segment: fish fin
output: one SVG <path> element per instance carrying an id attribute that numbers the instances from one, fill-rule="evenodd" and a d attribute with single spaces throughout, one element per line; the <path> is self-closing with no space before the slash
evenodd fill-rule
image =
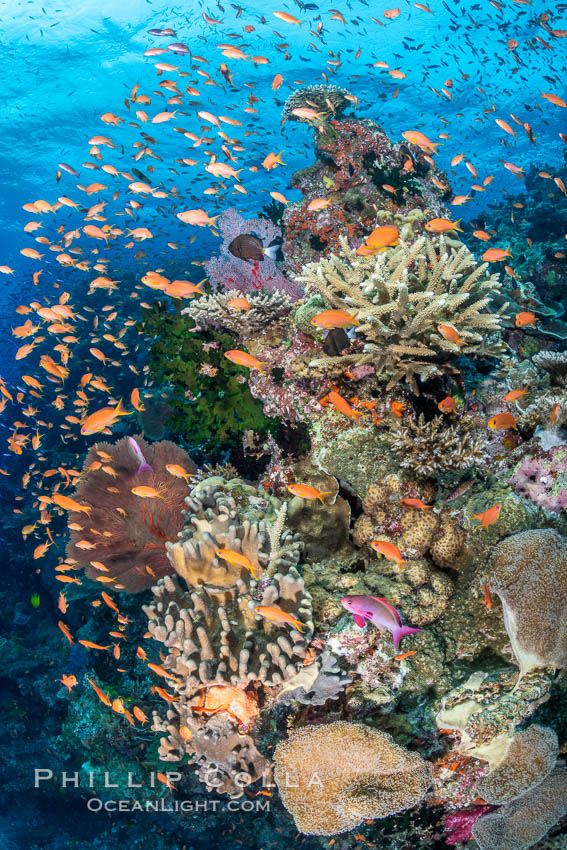
<path id="1" fill-rule="evenodd" d="M 137 473 L 138 477 L 142 471 L 153 471 L 153 469 L 150 465 L 145 462 L 142 462 L 139 467 Z"/>
<path id="2" fill-rule="evenodd" d="M 120 399 L 115 409 L 115 412 L 117 416 L 133 415 L 133 411 L 131 412 L 126 411 L 122 403 L 122 399 Z"/>
<path id="3" fill-rule="evenodd" d="M 274 261 L 283 261 L 283 254 L 282 249 L 283 239 L 280 237 L 276 237 L 269 245 L 268 247 L 263 249 L 264 255 L 270 259 Z"/>
<path id="4" fill-rule="evenodd" d="M 408 635 L 424 631 L 424 630 L 416 628 L 405 626 L 400 627 L 392 630 L 392 637 L 395 648 L 397 649 L 402 638 Z"/>
<path id="5" fill-rule="evenodd" d="M 399 625 L 401 626 L 402 624 L 401 616 L 393 604 L 384 599 L 380 597 L 374 596 L 370 597 L 375 600 L 380 602 L 388 607 L 391 611 L 395 615 Z"/>
<path id="6" fill-rule="evenodd" d="M 358 614 L 353 614 L 355 624 L 360 628 L 364 628 L 366 624 L 366 621 L 364 617 Z"/>

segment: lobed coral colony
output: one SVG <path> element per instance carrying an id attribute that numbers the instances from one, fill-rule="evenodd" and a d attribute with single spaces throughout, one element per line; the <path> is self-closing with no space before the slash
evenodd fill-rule
<path id="1" fill-rule="evenodd" d="M 509 293 L 497 266 L 479 259 L 450 217 L 451 185 L 422 143 L 397 144 L 374 121 L 345 116 L 356 100 L 344 89 L 322 84 L 296 90 L 285 103 L 283 119 L 314 127 L 315 161 L 291 178 L 303 199 L 254 220 L 228 209 L 216 223 L 223 244 L 205 265 L 209 283 L 185 307 L 146 303 L 139 331 L 146 336 L 151 378 L 134 427 L 127 418 L 110 422 L 108 442 L 94 441 L 66 497 L 56 489 L 42 507 L 67 516 L 70 539 L 57 577 L 66 576 L 66 605 L 102 595 L 95 613 L 69 620 L 62 603 L 60 627 L 70 643 L 96 650 L 64 699 L 84 702 L 123 724 L 126 741 L 144 727 L 145 756 L 164 777 L 173 765 L 186 795 L 199 789 L 234 800 L 269 796 L 290 836 L 338 836 L 336 846 L 438 848 L 448 845 L 486 850 L 565 847 L 554 839 L 567 813 L 565 666 L 567 662 L 567 354 L 531 329 L 509 326 L 521 295 Z M 72 713 L 66 729 L 84 755 L 88 737 Z M 520 355 L 518 336 L 540 349 Z M 260 254 L 275 239 L 280 256 Z M 112 674 L 112 651 L 125 679 Z M 105 764 L 100 741 L 92 762 Z M 235 253 L 233 239 L 249 235 Z"/>

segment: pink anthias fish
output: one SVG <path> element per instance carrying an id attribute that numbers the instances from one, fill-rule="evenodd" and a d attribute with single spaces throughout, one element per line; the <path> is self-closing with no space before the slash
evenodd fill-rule
<path id="1" fill-rule="evenodd" d="M 354 596 L 346 596 L 341 599 L 342 605 L 353 614 L 356 625 L 364 629 L 367 619 L 380 629 L 386 629 L 391 632 L 394 645 L 397 650 L 400 641 L 404 636 L 423 631 L 423 630 L 403 625 L 399 614 L 395 607 L 382 598 L 366 595 L 358 595 Z"/>
<path id="2" fill-rule="evenodd" d="M 153 468 L 148 464 L 138 443 L 135 439 L 129 436 L 127 439 L 128 441 L 128 449 L 131 455 L 138 461 L 139 465 L 137 472 L 138 477 L 142 471 L 153 471 Z"/>

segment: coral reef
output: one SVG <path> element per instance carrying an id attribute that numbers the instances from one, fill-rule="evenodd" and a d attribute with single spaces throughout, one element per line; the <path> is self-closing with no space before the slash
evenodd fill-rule
<path id="1" fill-rule="evenodd" d="M 144 310 L 141 328 L 151 337 L 149 360 L 153 376 L 170 389 L 168 400 L 175 412 L 170 421 L 170 428 L 195 447 L 195 454 L 206 454 L 207 459 L 218 460 L 230 449 L 240 445 L 243 433 L 250 428 L 263 436 L 277 428 L 277 421 L 265 418 L 261 405 L 251 394 L 241 368 L 224 357 L 224 352 L 234 348 L 234 336 L 208 327 L 202 332 L 197 332 L 191 317 L 169 312 L 158 302 Z"/>
<path id="2" fill-rule="evenodd" d="M 533 502 L 539 507 L 554 513 L 562 513 L 567 507 L 567 446 L 556 446 L 546 451 L 537 451 L 532 454 L 524 456 L 517 464 L 508 481 L 516 491 Z"/>
<path id="3" fill-rule="evenodd" d="M 544 667 L 564 667 L 567 662 L 567 622 L 564 614 L 567 609 L 567 540 L 552 529 L 532 529 L 512 536 L 500 542 L 493 550 L 488 567 L 487 579 L 491 590 L 499 596 L 502 602 L 504 621 L 516 659 L 520 668 L 520 681 L 529 671 Z"/>
<path id="4" fill-rule="evenodd" d="M 536 353 L 532 359 L 532 363 L 537 367 L 547 372 L 550 376 L 552 386 L 567 390 L 567 352 L 562 352 L 545 350 Z"/>
<path id="5" fill-rule="evenodd" d="M 487 450 L 488 442 L 485 429 L 481 428 L 475 416 L 464 415 L 454 424 L 448 425 L 444 417 L 436 416 L 428 422 L 421 413 L 417 418 L 405 418 L 403 423 L 397 421 L 392 428 L 391 450 L 398 456 L 401 468 L 409 469 L 416 475 L 424 478 L 437 476 L 441 473 L 454 473 L 459 474 L 469 469 L 482 468 L 488 460 Z"/>
<path id="6" fill-rule="evenodd" d="M 558 752 L 558 742 L 556 733 L 552 730 L 535 724 L 515 734 L 511 740 L 506 751 L 498 760 L 496 765 L 491 764 L 491 771 L 476 783 L 475 788 L 481 798 L 489 803 L 498 804 L 508 803 L 526 793 L 541 782 L 554 768 Z"/>
<path id="7" fill-rule="evenodd" d="M 319 128 L 315 135 L 316 162 L 294 173 L 291 179 L 292 186 L 302 191 L 303 199 L 286 207 L 282 221 L 284 233 L 284 269 L 291 278 L 305 263 L 316 261 L 325 253 L 340 250 L 340 237 L 346 238 L 352 247 L 357 247 L 376 225 L 376 210 L 382 210 L 389 216 L 402 218 L 417 212 L 420 233 L 425 222 L 422 211 L 427 210 L 430 215 L 446 215 L 444 199 L 450 197 L 450 188 L 446 176 L 437 169 L 432 159 L 417 148 L 410 149 L 407 145 L 392 142 L 377 123 L 368 119 L 331 118 L 326 104 L 322 109 L 327 113 L 315 122 Z M 310 202 L 322 197 L 329 202 L 324 208 L 310 209 Z"/>
<path id="8" fill-rule="evenodd" d="M 567 812 L 567 769 L 559 767 L 553 771 L 538 785 L 522 797 L 479 819 L 473 827 L 472 834 L 481 850 L 527 850 L 539 841 Z"/>
<path id="9" fill-rule="evenodd" d="M 284 293 L 293 299 L 300 296 L 301 290 L 281 272 L 274 260 L 264 256 L 263 262 L 254 261 L 250 263 L 233 256 L 228 249 L 230 242 L 237 236 L 244 234 L 253 234 L 260 238 L 266 248 L 274 239 L 281 237 L 281 231 L 267 218 L 244 219 L 235 208 L 228 208 L 221 214 L 216 223 L 223 241 L 216 256 L 211 257 L 205 264 L 205 271 L 214 290 L 220 289 L 235 288 L 241 293 L 252 293 L 260 289 Z"/>
<path id="10" fill-rule="evenodd" d="M 235 299 L 243 297 L 243 291 L 236 289 L 230 289 L 224 292 L 219 292 L 193 300 L 190 306 L 181 311 L 182 315 L 188 315 L 194 320 L 197 326 L 205 326 L 209 325 L 227 330 L 240 339 L 244 340 L 262 331 L 272 322 L 281 316 L 288 310 L 291 303 L 289 296 L 278 290 L 271 291 L 261 290 L 248 293 L 246 299 L 250 305 L 248 310 L 238 310 L 229 304 Z"/>
<path id="11" fill-rule="evenodd" d="M 370 819 L 381 818 L 413 807 L 422 800 L 430 783 L 428 767 L 418 753 L 411 753 L 396 744 L 388 734 L 361 724 L 339 721 L 323 726 L 313 726 L 292 730 L 288 740 L 279 743 L 274 753 L 275 767 L 274 775 L 283 803 L 292 815 L 299 831 L 305 834 L 331 835 L 349 830 Z"/>
<path id="12" fill-rule="evenodd" d="M 103 578 L 113 580 L 114 589 L 137 592 L 150 587 L 157 579 L 174 571 L 166 556 L 166 542 L 175 538 L 184 525 L 181 513 L 188 490 L 186 480 L 168 473 L 165 465 L 181 466 L 189 477 L 196 472 L 196 466 L 188 455 L 174 443 L 167 441 L 149 444 L 138 434 L 136 440 L 151 470 L 137 474 L 140 463 L 129 451 L 127 437 L 114 444 L 104 442 L 93 445 L 86 456 L 80 481 L 74 494 L 75 501 L 91 507 L 87 524 L 80 512 L 70 510 L 69 519 L 73 524 L 66 554 L 93 580 Z M 154 489 L 159 495 L 148 500 L 133 493 L 133 489 L 142 485 Z"/>
<path id="13" fill-rule="evenodd" d="M 478 354 L 495 356 L 501 351 L 497 336 L 500 325 L 499 315 L 486 311 L 500 285 L 496 274 L 485 276 L 487 264 L 478 265 L 467 247 L 444 236 L 433 238 L 420 237 L 406 242 L 402 228 L 399 245 L 385 250 L 374 257 L 358 256 L 349 246 L 344 236 L 340 238 L 341 256 L 333 254 L 304 267 L 298 280 L 305 284 L 308 294 L 320 293 L 329 308 L 342 309 L 356 315 L 355 339 L 360 343 L 359 349 L 338 358 L 314 359 L 310 366 L 331 365 L 337 360 L 342 368 L 371 364 L 376 373 L 387 381 L 387 391 L 403 381 L 408 383 L 415 394 L 419 394 L 418 382 L 454 370 L 451 362 L 464 344 L 468 356 Z M 442 335 L 439 327 L 447 325 L 455 332 L 459 345 Z"/>
<path id="14" fill-rule="evenodd" d="M 294 110 L 304 108 L 314 109 L 321 114 L 321 118 L 327 121 L 329 116 L 337 118 L 342 116 L 345 110 L 349 108 L 355 99 L 347 90 L 333 85 L 324 85 L 323 84 L 302 87 L 295 90 L 288 96 L 281 115 L 286 120 L 310 123 L 313 119 L 294 114 Z"/>

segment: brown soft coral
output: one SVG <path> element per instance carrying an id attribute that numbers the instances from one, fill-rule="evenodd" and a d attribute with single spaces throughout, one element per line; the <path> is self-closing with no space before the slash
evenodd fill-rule
<path id="1" fill-rule="evenodd" d="M 412 808 L 422 800 L 430 783 L 430 774 L 426 763 L 419 754 L 410 752 L 396 744 L 390 735 L 362 724 L 339 721 L 323 726 L 309 726 L 292 731 L 289 740 L 280 742 L 275 751 L 275 778 L 283 803 L 292 815 L 299 831 L 305 834 L 331 835 L 353 829 L 365 820 L 384 817 Z"/>
<path id="2" fill-rule="evenodd" d="M 80 482 L 74 494 L 75 499 L 92 507 L 87 521 L 81 513 L 70 512 L 69 521 L 80 528 L 72 528 L 66 554 L 81 566 L 90 579 L 102 577 L 115 580 L 111 586 L 118 590 L 137 592 L 152 586 L 159 578 L 174 572 L 167 557 L 165 543 L 176 539 L 183 526 L 182 511 L 189 487 L 184 479 L 171 475 L 165 468 L 167 463 L 182 466 L 189 475 L 196 471 L 196 465 L 183 450 L 168 440 L 148 445 L 138 434 L 135 438 L 147 462 L 153 468 L 137 475 L 139 463 L 128 450 L 128 437 L 114 444 L 98 443 L 91 447 L 85 461 Z M 142 498 L 131 491 L 138 486 L 153 487 L 160 497 Z M 93 562 L 101 563 L 103 567 L 93 567 Z"/>

